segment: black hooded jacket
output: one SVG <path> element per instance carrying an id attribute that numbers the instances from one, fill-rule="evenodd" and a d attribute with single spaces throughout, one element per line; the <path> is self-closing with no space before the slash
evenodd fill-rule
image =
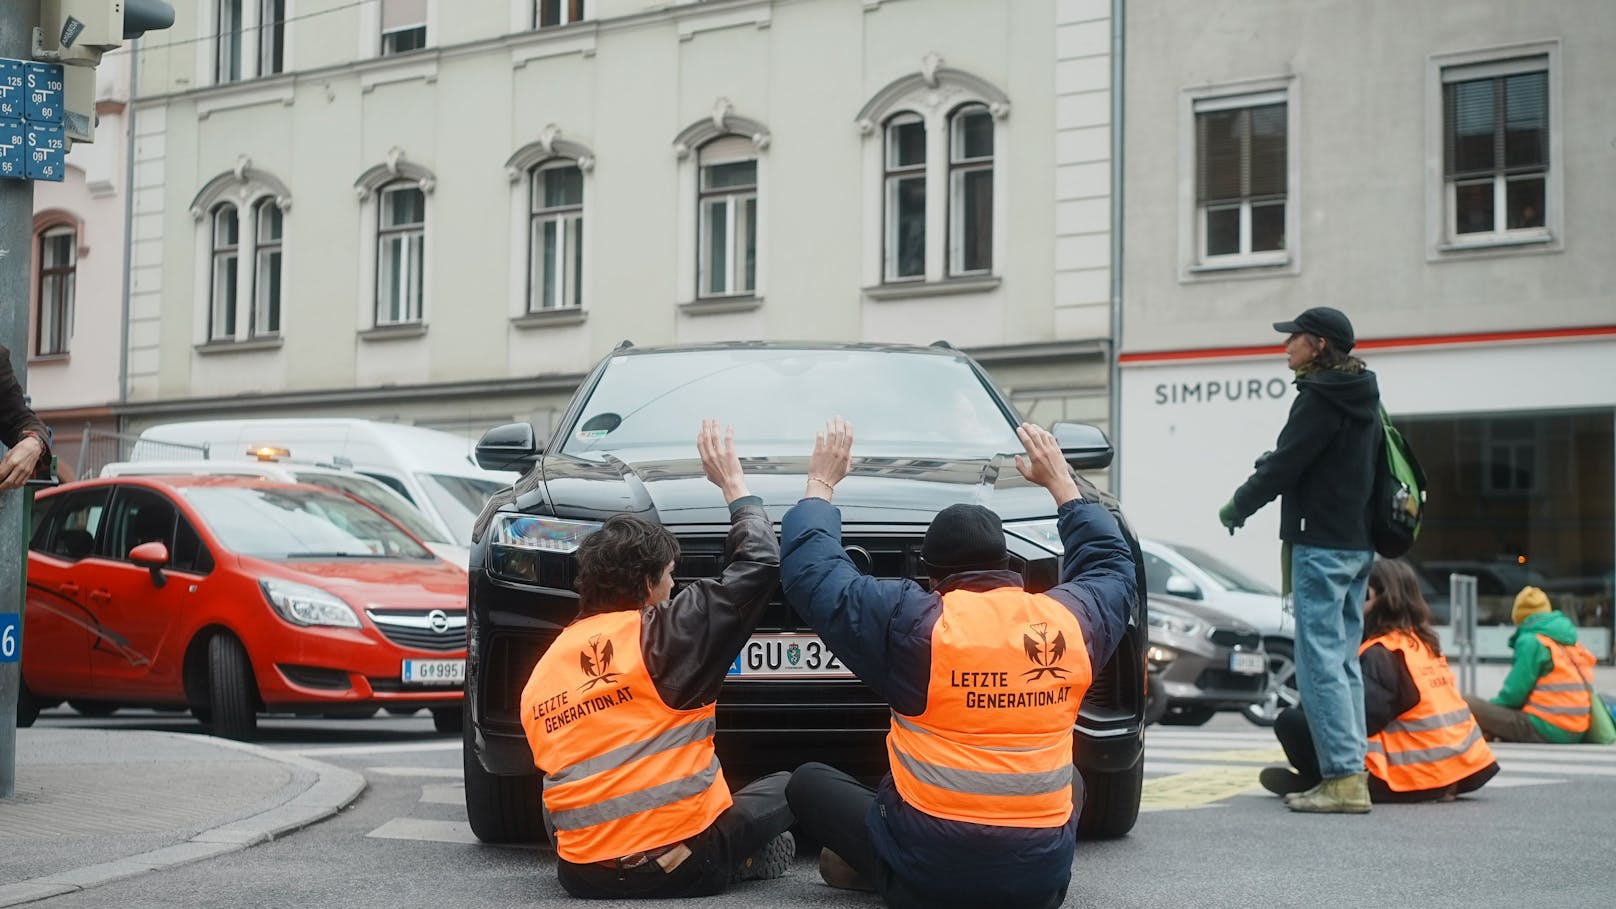
<path id="1" fill-rule="evenodd" d="M 1375 374 L 1367 369 L 1356 372 L 1332 369 L 1308 373 L 1295 379 L 1297 394 L 1273 452 L 1260 459 L 1253 474 L 1235 493 L 1232 501 L 1243 520 L 1274 499 L 1282 495 L 1280 538 L 1291 543 L 1332 549 L 1371 550 L 1370 509 L 1376 458 L 1380 456 L 1383 434 L 1379 419 L 1379 393 Z"/>

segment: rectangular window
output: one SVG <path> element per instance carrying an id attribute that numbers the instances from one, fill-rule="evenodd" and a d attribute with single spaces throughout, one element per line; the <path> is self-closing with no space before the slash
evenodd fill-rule
<path id="1" fill-rule="evenodd" d="M 585 17 L 584 0 L 537 0 L 534 4 L 534 28 L 544 28 L 565 25 L 582 21 Z"/>
<path id="2" fill-rule="evenodd" d="M 260 0 L 259 51 L 259 76 L 266 76 L 284 72 L 284 59 L 286 0 Z"/>
<path id="3" fill-rule="evenodd" d="M 1541 233 L 1545 230 L 1550 137 L 1549 84 L 1546 55 L 1474 66 L 1450 67 L 1443 70 L 1443 152 L 1449 238 L 1481 241 L 1520 232 Z"/>
<path id="4" fill-rule="evenodd" d="M 398 185 L 383 190 L 379 199 L 378 270 L 376 322 L 378 326 L 421 322 L 424 275 L 425 194 L 421 189 L 412 185 Z"/>
<path id="5" fill-rule="evenodd" d="M 991 114 L 982 105 L 972 105 L 955 112 L 950 121 L 950 246 L 949 275 L 954 276 L 990 273 L 992 268 L 993 237 L 992 233 L 993 155 L 994 126 Z"/>
<path id="6" fill-rule="evenodd" d="M 283 213 L 272 198 L 258 202 L 256 222 L 254 314 L 250 333 L 254 336 L 274 336 L 280 333 L 282 273 L 282 235 Z"/>
<path id="7" fill-rule="evenodd" d="M 530 312 L 581 306 L 581 279 L 583 212 L 583 174 L 578 166 L 570 162 L 559 162 L 535 169 L 532 176 Z"/>
<path id="8" fill-rule="evenodd" d="M 745 295 L 755 292 L 756 266 L 757 162 L 755 158 L 740 160 L 721 160 L 736 147 L 726 139 L 719 139 L 702 150 L 700 169 L 698 291 L 702 297 Z M 750 141 L 736 137 L 739 143 Z"/>
<path id="9" fill-rule="evenodd" d="M 237 288 L 239 265 L 239 225 L 236 207 L 225 205 L 214 210 L 212 225 L 212 260 L 210 321 L 209 340 L 233 340 L 236 332 Z"/>
<path id="10" fill-rule="evenodd" d="M 411 52 L 425 48 L 427 44 L 427 0 L 381 0 L 381 54 L 385 56 Z"/>
<path id="11" fill-rule="evenodd" d="M 39 236 L 39 298 L 36 302 L 37 319 L 36 353 L 41 356 L 67 355 L 73 328 L 76 270 L 77 237 L 75 228 L 63 226 L 46 230 Z"/>
<path id="12" fill-rule="evenodd" d="M 1196 196 L 1200 260 L 1250 260 L 1252 264 L 1271 264 L 1285 261 L 1288 187 L 1288 113 L 1286 93 L 1280 90 L 1255 96 L 1204 99 L 1195 103 L 1196 167 Z"/>
<path id="13" fill-rule="evenodd" d="M 884 273 L 886 281 L 923 280 L 925 273 L 926 219 L 926 126 L 918 114 L 903 113 L 889 121 L 886 128 L 885 169 L 885 238 Z"/>
<path id="14" fill-rule="evenodd" d="M 216 34 L 215 83 L 220 84 L 241 80 L 242 73 L 243 0 L 217 0 L 216 11 L 217 30 Z"/>

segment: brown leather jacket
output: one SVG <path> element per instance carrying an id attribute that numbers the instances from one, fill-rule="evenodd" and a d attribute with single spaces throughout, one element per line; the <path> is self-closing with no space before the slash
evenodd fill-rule
<path id="1" fill-rule="evenodd" d="M 35 433 L 43 444 L 49 445 L 47 428 L 25 401 L 23 389 L 17 379 L 11 363 L 9 349 L 0 345 L 0 441 L 8 447 L 16 445 L 26 431 Z"/>

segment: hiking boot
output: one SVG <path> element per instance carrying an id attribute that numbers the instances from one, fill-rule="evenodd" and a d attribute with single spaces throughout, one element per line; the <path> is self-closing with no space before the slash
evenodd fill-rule
<path id="1" fill-rule="evenodd" d="M 1266 767 L 1259 773 L 1259 781 L 1266 790 L 1272 793 L 1283 797 L 1303 792 L 1310 788 L 1301 775 L 1288 769 L 1279 767 Z"/>
<path id="2" fill-rule="evenodd" d="M 795 839 L 789 831 L 775 837 L 754 853 L 746 858 L 729 876 L 729 883 L 758 880 L 771 880 L 783 876 L 788 869 L 795 855 Z"/>
<path id="3" fill-rule="evenodd" d="M 1290 796 L 1286 801 L 1287 807 L 1293 811 L 1309 813 L 1343 813 L 1358 814 L 1367 813 L 1371 810 L 1366 771 L 1343 776 L 1324 779 L 1319 785 L 1305 792 Z"/>
<path id="4" fill-rule="evenodd" d="M 874 887 L 838 854 L 829 849 L 821 849 L 819 861 L 819 869 L 821 877 L 827 885 L 838 889 L 873 892 Z"/>

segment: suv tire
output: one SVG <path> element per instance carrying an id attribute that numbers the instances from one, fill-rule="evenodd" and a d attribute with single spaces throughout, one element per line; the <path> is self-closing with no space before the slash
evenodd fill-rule
<path id="1" fill-rule="evenodd" d="M 243 741 L 251 740 L 256 735 L 256 686 L 246 651 L 237 639 L 227 634 L 219 634 L 208 641 L 208 675 L 210 698 L 209 711 L 211 715 L 213 735 Z"/>
<path id="2" fill-rule="evenodd" d="M 1144 774 L 1144 763 L 1142 755 L 1139 761 L 1132 769 L 1110 773 L 1084 773 L 1085 797 L 1078 825 L 1078 835 L 1084 839 L 1113 839 L 1126 835 L 1134 826 L 1139 812 Z"/>
<path id="3" fill-rule="evenodd" d="M 462 705 L 453 707 L 431 708 L 431 714 L 435 730 L 440 733 L 461 733 L 464 725 L 464 709 Z"/>
<path id="4" fill-rule="evenodd" d="M 470 737 L 471 731 L 468 725 L 463 736 L 463 771 L 466 809 L 470 826 L 480 841 L 487 843 L 514 843 L 546 840 L 540 779 L 537 773 L 513 776 L 491 774 L 482 765 L 474 750 Z"/>
<path id="5" fill-rule="evenodd" d="M 119 709 L 118 705 L 109 702 L 83 699 L 73 699 L 68 701 L 68 705 L 79 714 L 85 717 L 98 718 L 111 716 Z"/>

